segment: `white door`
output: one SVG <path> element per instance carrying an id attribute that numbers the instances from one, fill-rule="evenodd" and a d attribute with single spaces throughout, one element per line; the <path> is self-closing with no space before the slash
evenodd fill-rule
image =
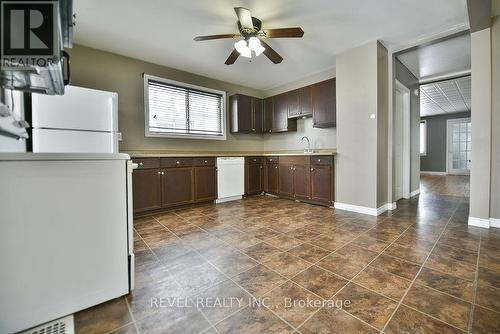
<path id="1" fill-rule="evenodd" d="M 395 163 L 394 176 L 394 200 L 400 200 L 403 196 L 403 177 L 402 172 L 403 166 L 403 143 L 402 128 L 403 126 L 402 117 L 404 106 L 403 94 L 400 90 L 396 89 L 395 100 L 394 128 L 394 159 Z"/>
<path id="2" fill-rule="evenodd" d="M 453 119 L 447 121 L 447 149 L 448 153 L 447 160 L 447 168 L 449 174 L 454 174 L 465 175 L 470 174 L 471 154 L 471 118 L 463 118 L 461 119 Z"/>

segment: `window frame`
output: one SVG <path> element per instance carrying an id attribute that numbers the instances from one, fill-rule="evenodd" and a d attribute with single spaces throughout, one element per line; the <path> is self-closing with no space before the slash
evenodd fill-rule
<path id="1" fill-rule="evenodd" d="M 144 122 L 145 128 L 145 137 L 175 138 L 178 139 L 195 139 L 218 140 L 227 140 L 226 109 L 226 92 L 218 90 L 168 79 L 146 74 L 143 74 L 143 83 L 144 87 L 143 91 L 144 95 L 144 113 L 145 118 Z M 174 133 L 168 132 L 150 131 L 149 116 L 149 88 L 148 81 L 150 80 L 160 82 L 169 85 L 173 85 L 188 89 L 192 89 L 204 92 L 211 93 L 220 94 L 222 97 L 221 125 L 222 135 L 205 135 L 185 133 Z"/>
<path id="2" fill-rule="evenodd" d="M 427 146 L 428 140 L 427 142 L 428 137 L 427 132 L 428 134 L 427 124 L 427 120 L 420 120 L 419 123 L 419 152 L 420 156 L 426 156 L 428 151 L 428 144 Z M 424 125 L 424 131 L 425 135 L 424 142 L 424 153 L 420 152 L 421 137 L 421 126 L 422 122 Z"/>

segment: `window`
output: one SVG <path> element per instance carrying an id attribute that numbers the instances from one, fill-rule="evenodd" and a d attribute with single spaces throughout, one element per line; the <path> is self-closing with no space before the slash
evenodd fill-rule
<path id="1" fill-rule="evenodd" d="M 427 131 L 426 120 L 421 120 L 420 123 L 420 154 L 421 156 L 425 156 L 427 152 Z"/>
<path id="2" fill-rule="evenodd" d="M 144 74 L 145 127 L 146 137 L 170 137 L 200 139 L 215 139 L 226 140 L 224 116 L 225 92 L 160 78 Z"/>

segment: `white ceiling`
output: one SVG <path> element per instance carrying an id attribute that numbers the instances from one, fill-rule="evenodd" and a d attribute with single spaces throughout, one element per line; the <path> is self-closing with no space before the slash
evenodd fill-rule
<path id="1" fill-rule="evenodd" d="M 430 116 L 442 114 L 461 112 L 470 111 L 471 105 L 471 76 L 449 80 L 426 84 L 420 86 L 420 112 L 421 116 Z"/>
<path id="2" fill-rule="evenodd" d="M 470 34 L 467 33 L 453 38 L 443 40 L 439 42 L 412 49 L 397 56 L 400 61 L 422 82 L 428 81 L 440 77 L 444 77 L 452 75 L 461 74 L 470 71 L 471 65 L 471 53 Z"/>
<path id="3" fill-rule="evenodd" d="M 261 90 L 271 89 L 335 67 L 335 54 L 376 39 L 382 40 L 387 47 L 398 46 L 468 25 L 466 0 L 304 0 L 300 1 L 280 0 L 256 0 L 250 1 L 210 0 L 75 0 L 75 11 L 77 15 L 77 24 L 75 28 L 75 43 L 124 55 Z M 233 40 L 194 42 L 193 36 L 237 32 L 234 6 L 244 6 L 249 8 L 254 16 L 262 20 L 264 28 L 273 28 L 301 26 L 305 32 L 303 39 L 271 39 L 267 42 L 285 58 L 281 64 L 273 65 L 263 54 L 249 62 L 240 57 L 234 65 L 228 66 L 223 63 L 233 48 Z"/>

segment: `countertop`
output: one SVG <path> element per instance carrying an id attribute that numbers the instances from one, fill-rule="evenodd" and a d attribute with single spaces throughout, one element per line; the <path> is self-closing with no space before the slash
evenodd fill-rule
<path id="1" fill-rule="evenodd" d="M 314 150 L 314 153 L 305 154 L 303 150 L 275 151 L 244 151 L 240 152 L 236 151 L 222 152 L 206 151 L 208 152 L 197 152 L 175 151 L 125 151 L 123 152 L 134 158 L 163 157 L 223 157 L 268 156 L 306 156 L 329 155 L 336 155 L 336 150 L 326 150 L 320 149 L 318 150 Z"/>
<path id="2" fill-rule="evenodd" d="M 0 161 L 50 161 L 73 160 L 130 160 L 130 155 L 123 153 L 56 153 L 40 153 L 25 152 L 21 153 L 0 153 Z"/>

